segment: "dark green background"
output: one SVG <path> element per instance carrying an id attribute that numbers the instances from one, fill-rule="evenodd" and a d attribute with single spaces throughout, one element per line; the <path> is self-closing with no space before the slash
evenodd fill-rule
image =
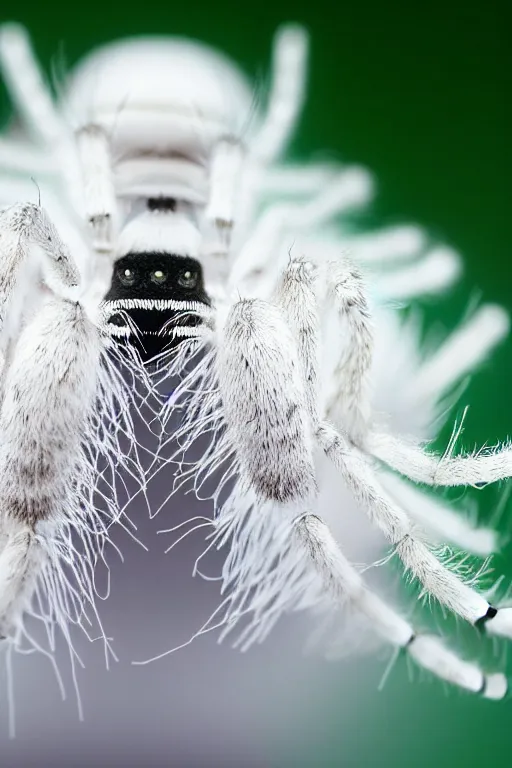
<path id="1" fill-rule="evenodd" d="M 482 2 L 395 2 L 287 2 L 280 0 L 260 5 L 222 0 L 208 3 L 47 2 L 12 5 L 2 0 L 1 19 L 15 18 L 28 26 L 45 67 L 61 48 L 70 64 L 98 43 L 134 33 L 170 33 L 196 37 L 225 50 L 253 74 L 266 72 L 272 35 L 278 23 L 294 19 L 307 25 L 313 38 L 308 105 L 292 151 L 301 157 L 329 150 L 345 160 L 368 165 L 379 179 L 379 200 L 361 222 L 369 226 L 416 220 L 461 251 L 467 260 L 463 285 L 439 305 L 425 305 L 428 318 L 453 324 L 478 288 L 485 299 L 499 302 L 512 311 L 510 226 L 511 124 L 509 109 L 512 66 L 506 0 Z M 382 693 L 376 692 L 381 667 L 370 660 L 349 720 L 338 710 L 335 684 L 329 692 L 315 692 L 304 710 L 315 723 L 314 737 L 305 745 L 291 732 L 288 755 L 270 757 L 276 764 L 303 766 L 510 766 L 512 762 L 512 703 L 492 704 L 448 691 L 439 683 L 408 683 L 405 665 L 398 666 Z M 501 439 L 512 433 L 510 344 L 503 346 L 466 391 L 463 401 L 472 403 L 464 438 L 465 445 Z M 480 495 L 482 520 L 491 514 L 499 493 L 489 490 Z M 512 553 L 510 545 L 496 567 L 503 570 Z M 7 96 L 0 90 L 0 109 L 7 114 Z M 339 671 L 340 697 L 348 697 Z M 503 530 L 509 529 L 510 507 L 503 521 Z"/>

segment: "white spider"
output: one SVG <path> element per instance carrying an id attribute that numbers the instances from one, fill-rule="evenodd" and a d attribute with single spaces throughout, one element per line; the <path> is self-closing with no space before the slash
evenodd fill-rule
<path id="1" fill-rule="evenodd" d="M 65 488 L 96 488 L 97 482 L 90 472 L 81 483 L 82 463 L 75 458 L 91 435 L 85 424 L 92 409 L 98 426 L 114 396 L 95 395 L 101 368 L 84 342 L 85 334 L 67 315 L 79 312 L 97 346 L 113 336 L 147 360 L 157 356 L 159 382 L 180 373 L 182 380 L 160 414 L 165 425 L 178 407 L 185 412 L 175 435 L 185 452 L 200 436 L 212 435 L 206 453 L 185 472 L 198 489 L 213 478 L 216 513 L 209 548 L 231 541 L 223 573 L 224 598 L 218 623 L 227 632 L 248 616 L 237 642 L 245 647 L 264 638 L 283 612 L 313 606 L 339 622 L 337 610 L 347 606 L 366 618 L 373 631 L 439 677 L 490 698 L 503 698 L 508 688 L 503 673 L 488 674 L 453 654 L 438 637 L 420 633 L 367 587 L 361 574 L 346 558 L 325 520 L 330 507 L 356 504 L 384 534 L 409 573 L 419 581 L 425 594 L 489 633 L 512 638 L 512 608 L 496 608 L 429 545 L 435 539 L 486 556 L 497 548 L 494 531 L 476 530 L 446 506 L 385 469 L 389 467 L 417 483 L 445 486 L 489 483 L 512 474 L 512 452 L 508 447 L 471 456 L 434 456 L 419 445 L 434 434 L 444 397 L 508 332 L 508 319 L 499 307 L 484 306 L 426 359 L 419 354 L 414 330 L 401 324 L 387 302 L 443 291 L 460 274 L 460 259 L 448 248 L 427 249 L 427 238 L 417 227 L 403 227 L 359 237 L 333 225 L 334 218 L 370 200 L 372 179 L 365 169 L 315 164 L 288 166 L 281 161 L 302 107 L 308 40 L 302 28 L 287 26 L 276 35 L 272 82 L 265 113 L 254 105 L 251 88 L 231 62 L 199 44 L 168 38 L 112 44 L 89 58 L 71 79 L 58 109 L 43 84 L 23 29 L 10 24 L 2 29 L 0 47 L 4 76 L 23 124 L 0 142 L 0 202 L 12 205 L 1 218 L 1 284 L 11 310 L 1 336 L 7 366 L 2 382 L 2 484 L 17 485 L 12 455 L 25 454 L 26 440 L 38 434 L 38 449 L 53 462 L 60 513 L 51 519 L 64 529 L 80 515 L 61 505 Z M 0 618 L 15 599 L 18 613 L 30 604 L 21 565 L 10 564 L 20 533 L 27 529 L 25 508 L 2 504 L 1 534 L 8 539 L 0 556 Z M 40 274 L 30 265 L 22 273 L 12 241 L 42 246 L 47 259 L 36 263 L 55 299 L 38 290 L 39 307 L 31 324 L 33 288 Z M 74 386 L 58 387 L 67 334 L 72 337 Z M 33 194 L 28 177 L 36 176 L 53 225 L 39 206 L 17 203 Z M 68 244 L 79 267 L 82 290 L 70 294 L 74 266 L 60 238 Z M 66 464 L 44 430 L 63 429 Z M 372 287 L 372 312 L 357 262 L 368 272 Z M 57 307 L 59 314 L 50 332 L 42 321 Z M 44 352 L 29 363 L 23 344 Z M 119 382 L 115 397 L 126 405 L 128 396 Z M 122 461 L 118 444 L 104 450 Z M 111 392 L 115 374 L 111 367 L 105 391 Z M 58 407 L 51 405 L 55 388 L 62 395 Z M 393 437 L 406 428 L 415 439 Z M 335 479 L 328 472 L 328 460 L 339 470 Z M 11 439 L 6 431 L 16 417 Z"/>

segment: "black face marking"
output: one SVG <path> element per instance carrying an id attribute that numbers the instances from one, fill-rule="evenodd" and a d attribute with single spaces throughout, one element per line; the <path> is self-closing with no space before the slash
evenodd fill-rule
<path id="1" fill-rule="evenodd" d="M 120 312 L 111 314 L 108 323 L 119 328 L 125 328 L 130 326 L 127 316 L 137 328 L 140 338 L 133 332 L 124 340 L 134 345 L 139 351 L 143 360 L 147 361 L 164 350 L 172 347 L 178 340 L 174 341 L 172 333 L 172 322 L 164 332 L 160 333 L 165 325 L 176 318 L 175 325 L 194 326 L 200 323 L 198 315 L 180 316 L 190 303 L 199 303 L 209 307 L 210 301 L 205 289 L 202 268 L 198 261 L 190 257 L 166 253 L 149 252 L 145 253 L 130 253 L 116 262 L 110 289 L 104 302 L 115 302 Z M 146 301 L 149 306 L 139 306 Z"/>

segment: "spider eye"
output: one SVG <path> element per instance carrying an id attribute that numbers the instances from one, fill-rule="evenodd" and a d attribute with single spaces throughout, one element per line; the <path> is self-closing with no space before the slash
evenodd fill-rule
<path id="1" fill-rule="evenodd" d="M 136 274 L 134 270 L 130 268 L 126 267 L 122 267 L 118 269 L 118 276 L 121 283 L 125 286 L 131 286 L 135 284 L 136 278 Z"/>
<path id="2" fill-rule="evenodd" d="M 160 269 L 158 269 L 151 272 L 151 279 L 154 283 L 161 284 L 165 283 L 167 279 L 167 273 Z"/>
<path id="3" fill-rule="evenodd" d="M 179 285 L 185 288 L 189 289 L 193 289 L 197 287 L 198 282 L 199 278 L 199 274 L 197 270 L 190 269 L 186 269 L 181 271 L 178 276 L 177 281 Z"/>

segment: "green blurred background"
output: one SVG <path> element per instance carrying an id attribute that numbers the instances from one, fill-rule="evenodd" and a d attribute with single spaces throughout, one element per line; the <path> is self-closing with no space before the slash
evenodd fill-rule
<path id="1" fill-rule="evenodd" d="M 416 221 L 459 250 L 467 259 L 463 284 L 440 303 L 424 305 L 428 320 L 453 324 L 478 289 L 486 300 L 498 301 L 512 311 L 509 221 L 511 158 L 509 139 L 512 132 L 509 105 L 512 70 L 508 13 L 510 4 L 507 0 L 406 2 L 277 1 L 255 5 L 227 1 L 182 3 L 58 2 L 10 4 L 2 0 L 1 19 L 14 18 L 28 26 L 45 68 L 61 50 L 70 65 L 97 44 L 130 34 L 165 33 L 196 37 L 224 50 L 252 74 L 266 74 L 274 28 L 284 21 L 295 20 L 308 26 L 313 41 L 306 112 L 291 151 L 300 158 L 327 151 L 341 159 L 366 165 L 377 175 L 379 193 L 375 206 L 359 221 L 370 226 Z M 493 704 L 447 690 L 439 683 L 408 682 L 406 665 L 398 664 L 382 692 L 376 691 L 383 665 L 369 660 L 349 718 L 338 706 L 338 696 L 348 699 L 343 675 L 332 666 L 333 684 L 329 690 L 309 691 L 300 708 L 310 724 L 307 742 L 291 732 L 286 754 L 269 754 L 269 764 L 304 766 L 510 766 L 512 762 L 512 703 Z M 510 406 L 512 346 L 504 345 L 469 386 L 462 401 L 471 404 L 463 444 L 492 443 L 512 433 L 512 410 Z M 500 495 L 496 489 L 479 493 L 482 520 L 491 515 Z M 512 575 L 512 548 L 510 544 L 496 566 Z M 8 115 L 7 96 L 0 90 L 1 115 Z M 510 504 L 503 518 L 503 531 L 510 529 Z M 451 430 L 448 426 L 439 443 L 444 444 Z"/>

